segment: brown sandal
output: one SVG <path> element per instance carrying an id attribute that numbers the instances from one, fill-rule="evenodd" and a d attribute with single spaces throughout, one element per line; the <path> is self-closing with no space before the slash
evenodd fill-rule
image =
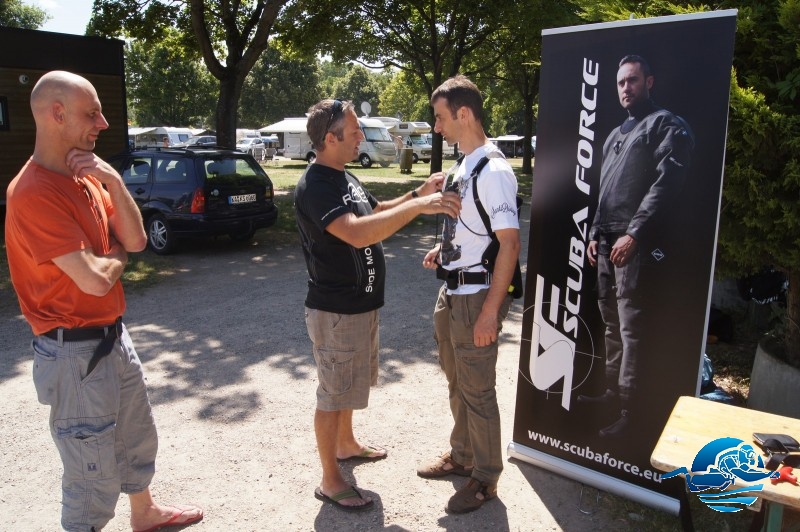
<path id="1" fill-rule="evenodd" d="M 452 459 L 449 451 L 433 461 L 420 467 L 417 471 L 418 476 L 425 478 L 438 478 L 453 474 L 463 476 L 471 476 L 473 466 L 465 467 Z"/>
<path id="2" fill-rule="evenodd" d="M 478 480 L 471 477 L 466 485 L 457 491 L 449 501 L 445 509 L 449 513 L 466 513 L 476 510 L 482 506 L 484 502 L 496 497 L 497 491 L 497 487 Z"/>

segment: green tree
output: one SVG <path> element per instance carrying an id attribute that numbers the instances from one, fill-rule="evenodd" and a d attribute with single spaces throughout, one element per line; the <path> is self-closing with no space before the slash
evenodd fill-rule
<path id="1" fill-rule="evenodd" d="M 400 114 L 405 121 L 430 121 L 429 101 L 418 79 L 406 71 L 401 71 L 393 75 L 379 96 L 379 103 L 382 115 L 394 117 Z"/>
<path id="2" fill-rule="evenodd" d="M 215 118 L 218 142 L 223 145 L 234 147 L 238 117 L 237 110 L 246 77 L 262 53 L 267 49 L 274 22 L 288 0 L 95 0 L 93 15 L 89 27 L 90 33 L 115 37 L 120 35 L 149 41 L 162 39 L 168 28 L 176 27 L 184 36 L 182 44 L 199 50 L 208 70 L 218 81 L 219 87 Z M 182 83 L 181 79 L 174 79 L 174 83 Z"/>
<path id="3" fill-rule="evenodd" d="M 126 83 L 128 90 L 129 117 L 138 125 L 207 127 L 213 114 L 216 89 L 214 81 L 200 60 L 197 53 L 192 54 L 177 44 L 177 31 L 171 30 L 165 38 L 155 43 L 138 40 L 126 44 Z"/>
<path id="4" fill-rule="evenodd" d="M 382 75 L 372 72 L 360 64 L 348 64 L 345 75 L 335 80 L 331 87 L 332 91 L 331 96 L 342 99 L 352 100 L 359 111 L 363 102 L 369 102 L 371 109 L 370 116 L 382 116 L 379 106 L 379 94 L 386 83 Z"/>
<path id="5" fill-rule="evenodd" d="M 339 81 L 339 79 L 347 76 L 348 70 L 348 64 L 344 62 L 334 62 L 330 60 L 325 60 L 320 63 L 320 74 L 319 89 L 322 98 L 329 98 L 335 96 L 335 86 Z"/>
<path id="6" fill-rule="evenodd" d="M 321 99 L 319 86 L 320 72 L 317 62 L 287 57 L 275 48 L 269 48 L 261 57 L 248 76 L 244 84 L 239 110 L 241 127 L 258 128 L 277 122 L 286 117 L 303 116 L 311 105 Z"/>
<path id="7" fill-rule="evenodd" d="M 25 29 L 39 29 L 41 26 L 52 18 L 45 10 L 35 5 L 28 5 L 19 0 L 2 0 L 0 3 L 0 26 Z"/>
<path id="8" fill-rule="evenodd" d="M 521 171 L 528 174 L 532 173 L 532 153 L 531 140 L 534 130 L 534 108 L 538 97 L 541 66 L 541 33 L 543 29 L 577 24 L 580 20 L 576 7 L 572 2 L 564 0 L 526 0 L 517 4 L 517 14 L 509 19 L 507 28 L 494 37 L 512 52 L 501 55 L 495 68 L 487 72 L 488 77 L 499 82 L 501 86 L 501 91 L 496 91 L 501 98 L 496 106 L 495 120 L 499 121 L 502 108 L 505 125 L 494 132 L 495 136 L 518 129 L 523 136 L 523 163 Z"/>
<path id="9" fill-rule="evenodd" d="M 729 126 L 719 241 L 719 272 L 740 276 L 770 265 L 786 273 L 789 283 L 783 345 L 789 362 L 800 368 L 800 202 L 800 99 L 796 93 L 800 82 L 800 54 L 797 45 L 800 34 L 800 3 L 796 0 L 738 1 L 739 10 Z M 731 7 L 728 2 L 719 7 Z"/>
<path id="10" fill-rule="evenodd" d="M 508 20 L 517 15 L 517 3 L 500 0 L 298 0 L 285 10 L 279 25 L 281 36 L 306 54 L 322 53 L 330 55 L 334 61 L 357 61 L 365 64 L 407 71 L 418 79 L 428 97 L 447 77 L 460 73 L 467 57 L 477 69 L 491 68 L 508 49 L 501 41 L 491 41 L 492 37 L 506 27 Z M 435 133 L 431 166 L 432 171 L 441 170 L 442 149 L 441 137 Z M 432 125 L 434 121 L 431 109 L 428 120 Z"/>

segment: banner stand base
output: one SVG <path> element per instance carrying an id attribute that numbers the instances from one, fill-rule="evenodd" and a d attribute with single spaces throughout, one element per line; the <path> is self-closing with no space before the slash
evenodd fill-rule
<path id="1" fill-rule="evenodd" d="M 512 441 L 506 449 L 509 457 L 518 459 L 533 465 L 591 486 L 637 502 L 653 508 L 678 516 L 680 512 L 680 504 L 679 500 L 623 481 L 542 452 Z"/>

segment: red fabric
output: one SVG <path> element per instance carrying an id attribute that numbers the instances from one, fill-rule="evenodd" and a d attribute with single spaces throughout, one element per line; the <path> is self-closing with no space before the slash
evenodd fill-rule
<path id="1" fill-rule="evenodd" d="M 82 292 L 71 278 L 53 263 L 51 259 L 84 249 L 92 249 L 96 255 L 106 255 L 110 250 L 108 218 L 114 211 L 108 194 L 97 180 L 90 176 L 80 181 L 45 169 L 29 160 L 8 187 L 5 231 L 7 254 L 12 282 L 17 293 L 23 314 L 37 335 L 57 327 L 73 328 L 107 325 L 123 314 L 125 305 L 123 289 L 119 279 L 106 295 L 99 297 Z M 87 190 L 91 192 L 94 201 L 90 201 Z"/>

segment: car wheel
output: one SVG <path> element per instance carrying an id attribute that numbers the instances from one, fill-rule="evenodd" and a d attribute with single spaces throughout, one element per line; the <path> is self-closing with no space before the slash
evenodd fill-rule
<path id="1" fill-rule="evenodd" d="M 431 161 L 428 159 L 423 159 L 423 163 L 427 164 Z"/>
<path id="2" fill-rule="evenodd" d="M 246 231 L 237 233 L 229 233 L 230 239 L 235 242 L 240 243 L 248 242 L 253 239 L 255 233 L 255 229 L 251 229 Z"/>
<path id="3" fill-rule="evenodd" d="M 372 161 L 368 154 L 362 154 L 359 158 L 360 164 L 365 168 L 370 168 L 372 164 Z"/>
<path id="4" fill-rule="evenodd" d="M 147 227 L 148 245 L 156 254 L 163 255 L 169 254 L 173 251 L 175 244 L 175 238 L 165 218 L 162 214 L 155 214 L 148 219 Z"/>
<path id="5" fill-rule="evenodd" d="M 380 166 L 384 168 L 388 167 L 391 164 L 388 162 L 380 162 Z"/>
<path id="6" fill-rule="evenodd" d="M 412 153 L 412 164 L 416 164 L 419 160 L 419 159 L 417 155 L 418 154 Z"/>

